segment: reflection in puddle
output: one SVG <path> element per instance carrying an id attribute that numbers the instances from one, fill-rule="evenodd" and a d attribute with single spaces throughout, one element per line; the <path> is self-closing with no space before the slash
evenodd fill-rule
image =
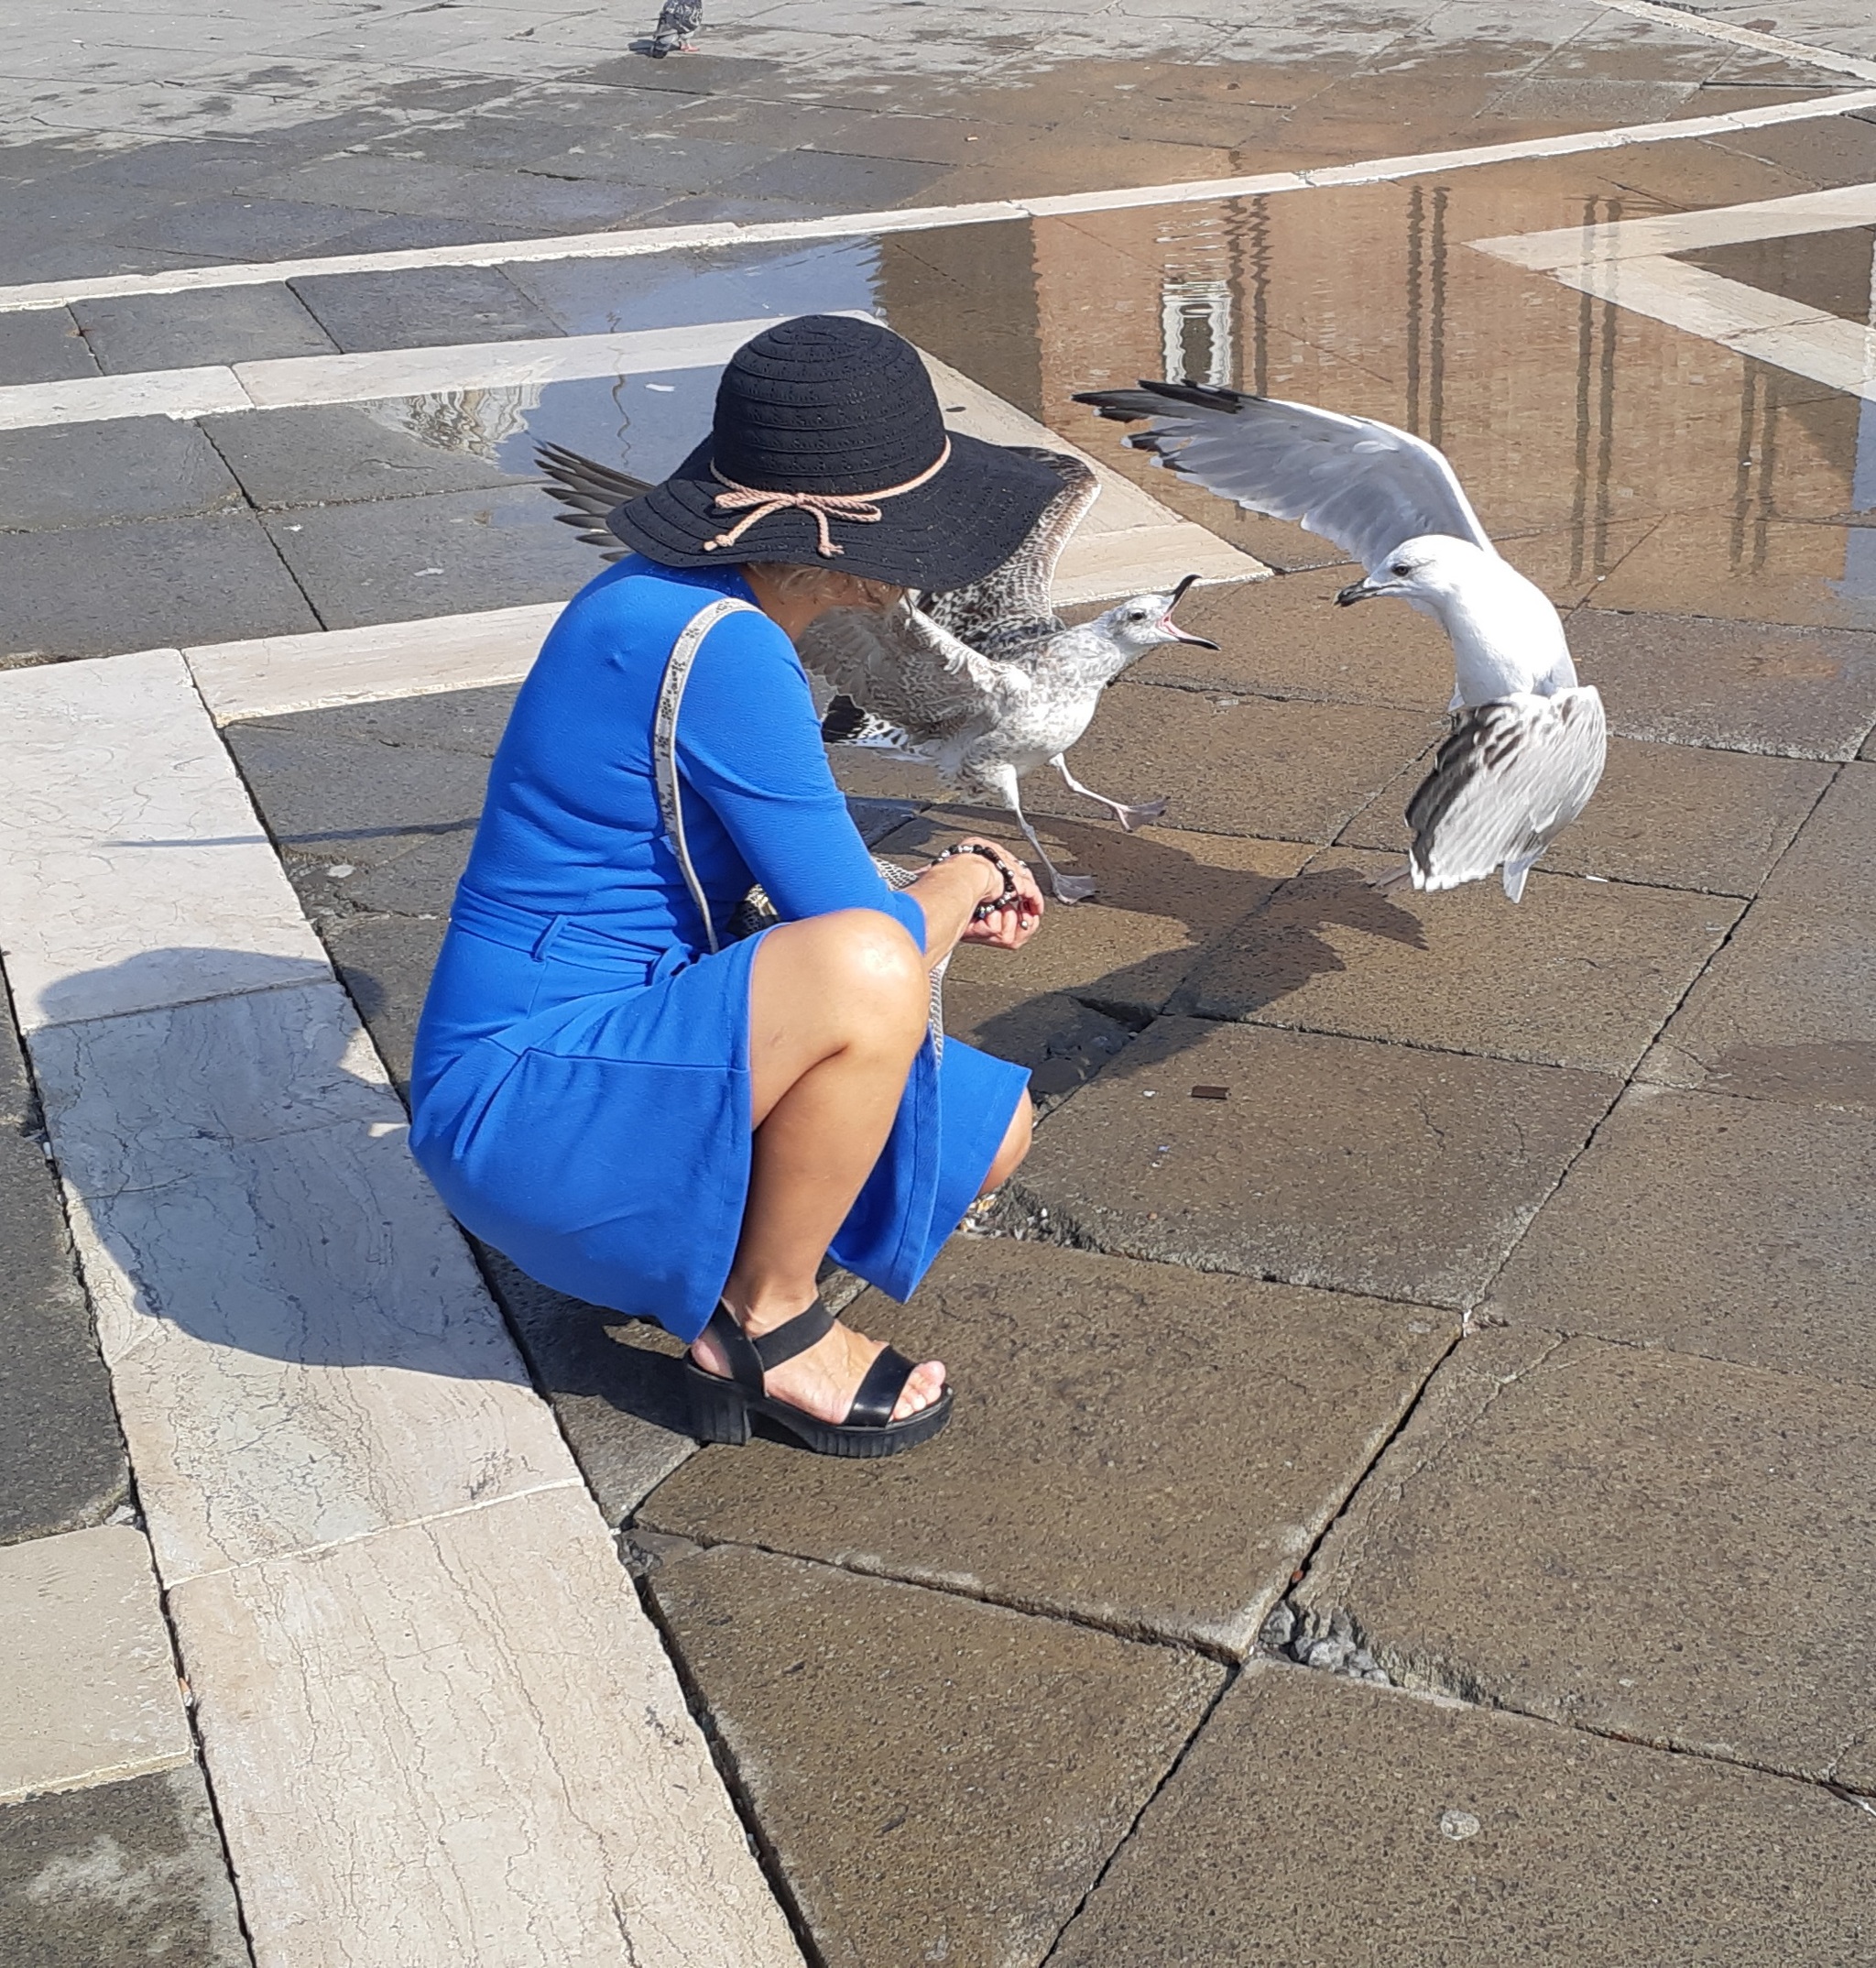
<path id="1" fill-rule="evenodd" d="M 842 240 L 517 267 L 510 275 L 573 333 L 601 333 L 835 309 L 869 310 L 946 363 L 1129 472 L 1168 505 L 1281 565 L 1319 564 L 1333 555 L 1295 530 L 1239 514 L 1147 465 L 1068 400 L 1074 391 L 1160 376 L 1285 395 L 1402 425 L 1445 448 L 1511 555 L 1565 601 L 1876 629 L 1876 529 L 1847 522 L 1876 512 L 1876 406 L 1470 249 L 1470 240 L 1565 226 L 1596 228 L 1677 207 L 1615 180 L 1615 165 L 1586 158 L 1281 197 L 1213 201 Z M 534 444 L 551 439 L 650 477 L 669 470 L 708 426 L 714 374 L 692 369 L 409 400 L 372 413 L 424 441 L 530 476 Z M 1868 323 L 1876 229 L 1860 227 L 1685 255 L 1717 273 Z M 1649 154 L 1657 182 L 1699 175 L 1701 152 L 1677 168 L 1667 146 Z"/>

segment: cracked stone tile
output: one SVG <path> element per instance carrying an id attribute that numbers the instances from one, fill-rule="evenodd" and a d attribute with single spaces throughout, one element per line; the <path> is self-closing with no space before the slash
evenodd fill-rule
<path id="1" fill-rule="evenodd" d="M 0 1958 L 41 1968 L 120 1968 L 140 1961 L 187 1963 L 190 1968 L 252 1968 L 202 1774 L 191 1766 L 123 1781 L 34 1798 L 0 1807 Z"/>
<path id="2" fill-rule="evenodd" d="M 87 378 L 98 375 L 98 366 L 69 311 L 63 307 L 8 313 L 0 317 L 0 382 L 10 385 Z"/>
<path id="3" fill-rule="evenodd" d="M 1370 884 L 1400 860 L 1336 847 L 1319 857 L 1267 905 L 1216 942 L 1178 1000 L 1205 1017 L 1234 1019 L 1625 1075 L 1631 1071 L 1736 921 L 1742 904 L 1730 899 L 1539 873 L 1519 904 L 1510 904 L 1497 880 L 1478 881 L 1454 892 L 1380 894 Z"/>
<path id="4" fill-rule="evenodd" d="M 847 1315 L 859 1328 L 947 1363 L 959 1406 L 950 1427 L 915 1459 L 866 1474 L 768 1442 L 699 1456 L 651 1494 L 638 1520 L 649 1528 L 709 1542 L 753 1545 L 886 1576 L 923 1581 L 1137 1635 L 1155 1635 L 1244 1655 L 1266 1613 L 1455 1335 L 1452 1317 L 997 1237 L 955 1240 L 908 1307 L 864 1296 Z"/>
<path id="5" fill-rule="evenodd" d="M 1031 1156 L 1005 1192 L 1009 1221 L 1032 1225 L 1046 1208 L 1053 1238 L 1115 1253 L 1456 1307 L 1476 1299 L 1620 1088 L 1605 1075 L 1172 1016 L 1159 1020 L 1040 1132 Z M 1226 1099 L 1192 1098 L 1194 1085 L 1226 1087 Z"/>
<path id="6" fill-rule="evenodd" d="M 1867 1616 L 1867 1580 L 1876 1552 L 1864 1477 L 1876 1455 L 1876 1394 L 1867 1389 L 1527 1328 L 1487 1331 L 1464 1341 L 1435 1375 L 1412 1417 L 1320 1548 L 1294 1598 L 1314 1620 L 1342 1613 L 1396 1683 L 1444 1690 L 1608 1734 L 1866 1790 L 1876 1789 L 1876 1749 L 1867 1726 L 1876 1646 Z"/>
<path id="7" fill-rule="evenodd" d="M 1539 1326 L 1876 1387 L 1876 1335 L 1869 1317 L 1869 1281 L 1876 1262 L 1876 1226 L 1869 1203 L 1876 1186 L 1876 1116 L 1809 1112 L 1782 1104 L 1642 1087 L 1630 1089 L 1532 1226 L 1493 1287 L 1490 1310 L 1515 1324 Z"/>
<path id="8" fill-rule="evenodd" d="M 1696 1968 L 1774 1961 L 1793 1968 L 1836 1968 L 1867 1949 L 1876 1864 L 1861 1814 L 1813 1788 L 1497 1712 L 1430 1702 L 1300 1670 L 1255 1662 L 1225 1699 L 1051 1958 L 1056 1968 L 1254 1968 L 1278 1957 L 1295 1968 L 1336 1968 L 1370 1960 L 1395 1968 L 1451 1968 L 1455 1963 L 1550 1963 L 1557 1968 L 1651 1968 L 1665 1959 Z"/>
<path id="9" fill-rule="evenodd" d="M 567 1478 L 566 1451 L 477 1275 L 458 1231 L 409 1156 L 401 1124 L 348 1121 L 256 1140 L 204 1141 L 192 1149 L 189 1177 L 162 1187 L 97 1194 L 78 1203 L 72 1222 L 143 1500 L 167 1580 L 373 1531 Z"/>
<path id="10" fill-rule="evenodd" d="M 0 1800 L 145 1774 L 189 1761 L 193 1746 L 145 1534 L 127 1525 L 104 1525 L 22 1542 L 0 1550 L 0 1649 L 8 1662 L 9 1699 L 0 1718 Z"/>
<path id="11" fill-rule="evenodd" d="M 158 650 L 114 661 L 17 671 L 0 679 L 13 770 L 0 793 L 8 851 L 0 865 L 0 929 L 17 1015 L 23 1030 L 275 985 L 323 981 L 329 969 L 178 653 Z"/>
<path id="12" fill-rule="evenodd" d="M 1876 635 L 1837 628 L 1718 619 L 1684 614 L 1620 613 L 1609 592 L 1628 571 L 1624 563 L 1594 608 L 1576 611 L 1567 627 L 1581 671 L 1602 690 L 1614 730 L 1630 738 L 1826 759 L 1849 757 L 1876 717 Z"/>
<path id="13" fill-rule="evenodd" d="M 455 267 L 413 269 L 393 274 L 354 273 L 300 279 L 289 284 L 292 291 L 338 349 L 351 351 L 537 338 L 559 333 L 556 323 L 496 268 Z"/>
<path id="14" fill-rule="evenodd" d="M 202 425 L 248 497 L 259 508 L 275 509 L 482 489 L 513 483 L 510 475 L 472 454 L 446 450 L 364 408 L 342 405 L 237 413 L 202 419 Z"/>
<path id="15" fill-rule="evenodd" d="M 775 1853 L 823 1960 L 846 1968 L 930 1962 L 970 1963 L 974 1968 L 1035 1968 L 1194 1727 L 1224 1678 L 1218 1665 L 1181 1650 L 1151 1647 L 975 1602 L 743 1549 L 720 1548 L 654 1569 L 649 1586 L 690 1679 L 702 1692 L 766 1842 Z"/>
<path id="16" fill-rule="evenodd" d="M 104 373 L 113 374 L 333 354 L 334 344 L 287 288 L 269 286 L 191 291 L 164 295 L 115 297 L 74 302 L 72 312 Z"/>
<path id="17" fill-rule="evenodd" d="M 260 1968 L 345 1968 L 387 1957 L 412 1968 L 499 1961 L 507 1968 L 562 1968 L 573 1962 L 661 1968 L 799 1968 L 800 1953 L 757 1866 L 662 1649 L 584 1490 L 566 1486 L 184 1582 L 169 1601 Z"/>
<path id="18" fill-rule="evenodd" d="M 1606 771 L 1587 810 L 1546 851 L 1541 866 L 1546 871 L 1743 897 L 1754 895 L 1832 777 L 1832 766 L 1822 761 L 1614 738 L 1609 742 Z M 1426 768 L 1417 761 L 1351 824 L 1343 836 L 1343 844 L 1404 852 L 1409 837 L 1403 813 Z"/>

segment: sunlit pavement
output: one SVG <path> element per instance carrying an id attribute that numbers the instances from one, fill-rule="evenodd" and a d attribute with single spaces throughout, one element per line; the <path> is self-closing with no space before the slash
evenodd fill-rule
<path id="1" fill-rule="evenodd" d="M 27 1066 L 9 1050 L 0 1494 L 0 1958 L 38 1964 L 857 1964 L 1848 1963 L 1876 1953 L 1876 1645 L 1871 1640 L 1876 965 L 1876 35 L 1858 7 L 1523 6 L 786 5 L 713 17 L 698 54 L 655 63 L 633 49 L 651 23 L 588 6 L 13 8 L 0 32 L 0 705 L 8 735 L 0 945 Z M 873 312 L 923 348 L 960 424 L 1079 445 L 1112 476 L 1069 583 L 1079 605 L 1202 564 L 1186 618 L 1221 649 L 1165 651 L 1110 692 L 1076 767 L 1101 788 L 1172 801 L 1164 824 L 1130 837 L 1034 782 L 1049 847 L 1100 883 L 1014 961 L 964 952 L 947 988 L 952 1029 L 1031 1066 L 1044 1117 L 1029 1165 L 906 1307 L 862 1294 L 848 1316 L 954 1372 L 957 1419 L 922 1453 L 877 1467 L 692 1444 L 656 1330 L 554 1296 L 458 1237 L 407 1162 L 399 1093 L 416 1014 L 509 698 L 554 607 L 597 566 L 540 492 L 531 450 L 545 437 L 655 476 L 706 419 L 715 363 L 755 323 L 814 308 Z M 1551 592 L 1617 733 L 1598 797 L 1512 907 L 1492 884 L 1437 897 L 1378 895 L 1451 688 L 1444 640 L 1407 610 L 1336 610 L 1334 551 L 1147 469 L 1073 392 L 1167 374 L 1380 416 L 1443 445 L 1505 553 Z M 908 858 L 1003 825 L 887 760 L 841 763 L 868 837 Z"/>

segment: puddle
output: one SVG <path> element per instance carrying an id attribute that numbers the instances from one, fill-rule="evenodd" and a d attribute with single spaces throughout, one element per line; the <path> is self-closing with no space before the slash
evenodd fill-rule
<path id="1" fill-rule="evenodd" d="M 1119 433 L 1071 403 L 1074 391 L 1155 376 L 1266 391 L 1377 417 L 1419 432 L 1446 450 L 1508 554 L 1567 602 L 1876 629 L 1876 405 L 1473 250 L 1474 239 L 1660 214 L 1707 180 L 1711 146 L 1652 147 L 1646 192 L 1615 181 L 1627 156 L 1508 165 L 1435 179 L 835 241 L 514 268 L 510 275 L 572 333 L 616 332 L 827 309 L 862 309 L 1131 476 L 1167 504 L 1282 567 L 1322 563 L 1335 555 L 1299 530 L 1242 514 L 1123 450 Z M 525 476 L 539 441 L 566 444 L 650 478 L 669 469 L 708 425 L 714 375 L 689 369 L 430 398 L 373 408 L 379 421 Z M 1860 323 L 1870 319 L 1876 228 L 1863 227 L 1690 253 L 1691 262 Z M 1729 159 L 1722 203 L 1783 188 L 1738 177 L 1751 159 Z"/>

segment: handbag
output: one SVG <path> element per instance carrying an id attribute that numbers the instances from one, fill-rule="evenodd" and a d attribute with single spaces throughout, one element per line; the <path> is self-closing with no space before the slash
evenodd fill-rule
<path id="1" fill-rule="evenodd" d="M 738 941 L 780 923 L 780 917 L 759 883 L 747 891 L 719 936 L 703 885 L 690 856 L 684 828 L 676 750 L 677 724 L 682 698 L 694 661 L 709 630 L 732 612 L 762 613 L 739 598 L 725 596 L 708 603 L 692 618 L 674 642 L 663 675 L 654 717 L 652 754 L 658 802 L 662 823 L 702 922 L 711 954 L 718 954 L 725 941 Z M 949 953 L 931 972 L 930 1030 L 935 1055 L 942 1059 L 943 1044 L 943 979 L 950 960 Z M 872 862 L 888 886 L 897 891 L 911 886 L 918 872 L 875 855 Z"/>

